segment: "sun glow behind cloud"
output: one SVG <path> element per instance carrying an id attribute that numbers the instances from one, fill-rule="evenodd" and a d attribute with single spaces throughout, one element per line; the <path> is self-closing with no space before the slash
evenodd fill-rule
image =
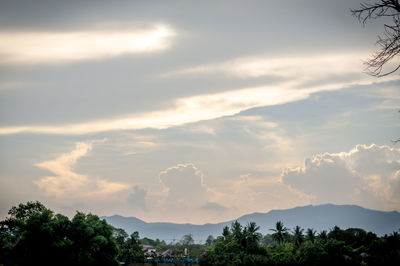
<path id="1" fill-rule="evenodd" d="M 170 44 L 170 38 L 175 34 L 173 30 L 166 26 L 158 26 L 154 28 L 145 30 L 121 31 L 90 31 L 66 32 L 0 32 L 0 62 L 11 63 L 56 63 L 70 61 L 112 57 L 127 53 L 145 53 L 163 50 L 167 49 Z"/>
<path id="2" fill-rule="evenodd" d="M 361 58 L 367 57 L 368 53 L 350 53 L 344 52 L 342 53 L 326 53 L 320 54 L 298 55 L 287 56 L 287 55 L 278 56 L 274 55 L 261 55 L 238 58 L 226 61 L 186 68 L 164 73 L 161 77 L 168 77 L 189 75 L 194 74 L 199 75 L 203 75 L 211 73 L 222 73 L 243 78 L 255 78 L 263 76 L 276 76 L 292 78 L 294 77 L 313 78 L 320 76 L 328 76 L 352 73 L 359 75 L 363 67 Z"/>
<path id="3" fill-rule="evenodd" d="M 218 118 L 219 117 L 233 115 L 247 109 L 261 106 L 276 105 L 299 100 L 307 98 L 313 90 L 280 89 L 270 86 L 261 87 L 247 88 L 239 90 L 215 94 L 202 95 L 179 99 L 175 102 L 175 108 L 134 115 L 130 117 L 105 120 L 90 121 L 83 123 L 54 126 L 33 126 L 11 127 L 4 127 L 0 128 L 0 135 L 13 134 L 27 132 L 32 133 L 70 135 L 94 133 L 109 131 L 140 129 L 149 128 L 162 129 L 182 125 L 188 123 Z M 338 89 L 341 87 L 328 87 L 325 89 Z"/>
<path id="4" fill-rule="evenodd" d="M 215 73 L 220 74 L 224 72 L 240 78 L 244 77 L 251 78 L 268 75 L 279 76 L 283 79 L 275 83 L 254 87 L 247 87 L 215 93 L 202 94 L 174 99 L 169 109 L 140 112 L 118 116 L 112 119 L 99 119 L 80 123 L 38 126 L 34 125 L 28 125 L 9 127 L 0 127 L 0 135 L 23 133 L 31 133 L 65 135 L 75 135 L 124 130 L 134 130 L 148 128 L 163 129 L 175 126 L 232 115 L 257 107 L 278 105 L 305 99 L 315 92 L 344 89 L 351 86 L 371 84 L 377 81 L 358 72 L 361 67 L 361 62 L 353 56 L 346 53 L 328 55 L 324 54 L 308 57 L 299 57 L 289 61 L 286 57 L 268 59 L 260 57 L 242 58 L 213 65 L 201 66 L 165 74 L 164 77 L 180 75 Z M 394 78 L 385 76 L 379 82 L 385 82 Z M 330 77 L 332 76 L 348 77 L 343 80 Z"/>

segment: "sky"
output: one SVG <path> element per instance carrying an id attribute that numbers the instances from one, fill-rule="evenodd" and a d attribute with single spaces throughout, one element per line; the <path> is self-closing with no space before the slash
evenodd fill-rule
<path id="1" fill-rule="evenodd" d="M 378 79 L 367 75 L 363 64 L 377 48 L 375 44 L 385 21 L 379 20 L 370 21 L 364 26 L 351 16 L 350 9 L 359 7 L 359 0 L 167 1 L 62 1 L 42 0 L 38 1 L 0 0 L 0 219 L 6 218 L 8 209 L 22 202 L 38 200 L 57 213 L 73 216 L 77 210 L 102 215 L 134 216 L 148 222 L 159 221 L 200 224 L 227 221 L 245 214 L 314 204 L 354 204 L 377 210 L 400 211 L 400 146 L 390 142 L 400 137 L 400 82 L 398 73 Z"/>

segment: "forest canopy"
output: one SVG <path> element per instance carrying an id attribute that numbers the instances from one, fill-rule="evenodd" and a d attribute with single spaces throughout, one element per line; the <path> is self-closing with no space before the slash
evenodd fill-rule
<path id="1" fill-rule="evenodd" d="M 9 265 L 117 265 L 121 263 L 141 263 L 146 262 L 159 263 L 166 261 L 177 263 L 208 265 L 400 265 L 400 234 L 397 232 L 379 237 L 375 234 L 358 228 L 349 228 L 344 230 L 336 226 L 329 231 L 317 232 L 310 228 L 304 229 L 297 226 L 293 229 L 287 228 L 280 220 L 270 230 L 270 234 L 263 235 L 258 232 L 260 227 L 253 221 L 244 226 L 236 221 L 222 229 L 221 235 L 216 238 L 210 235 L 204 244 L 195 244 L 191 234 L 185 235 L 180 242 L 167 244 L 163 241 L 139 237 L 139 232 L 133 232 L 130 236 L 122 229 L 113 227 L 96 215 L 79 212 L 71 219 L 61 214 L 56 214 L 39 202 L 29 202 L 11 208 L 6 219 L 0 222 L 0 264 Z M 143 248 L 147 245 L 152 247 L 157 251 L 146 255 Z"/>

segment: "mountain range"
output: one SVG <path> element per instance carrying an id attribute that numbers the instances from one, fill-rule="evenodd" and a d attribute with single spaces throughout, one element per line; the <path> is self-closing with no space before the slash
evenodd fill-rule
<path id="1" fill-rule="evenodd" d="M 303 228 L 312 228 L 318 232 L 324 230 L 328 231 L 336 225 L 342 229 L 351 228 L 361 228 L 367 231 L 373 232 L 379 235 L 389 234 L 400 229 L 400 213 L 396 211 L 388 212 L 368 209 L 354 205 L 341 205 L 326 204 L 315 206 L 311 205 L 282 210 L 272 210 L 266 213 L 254 213 L 242 216 L 235 219 L 243 225 L 253 221 L 257 223 L 260 227 L 260 232 L 263 234 L 271 233 L 270 229 L 274 228 L 276 222 L 281 220 L 287 228 L 292 229 L 297 225 Z M 196 243 L 204 242 L 209 235 L 216 237 L 221 235 L 223 227 L 231 224 L 234 220 L 213 224 L 193 225 L 195 224 L 182 224 L 163 222 L 146 222 L 134 217 L 125 217 L 117 215 L 101 217 L 115 227 L 124 229 L 129 234 L 135 231 L 139 232 L 141 238 L 146 237 L 153 239 L 157 239 L 164 240 L 168 243 L 178 241 L 186 234 L 192 234 Z"/>

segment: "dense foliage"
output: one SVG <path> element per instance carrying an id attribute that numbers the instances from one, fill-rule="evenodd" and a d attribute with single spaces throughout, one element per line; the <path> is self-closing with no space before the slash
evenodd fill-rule
<path id="1" fill-rule="evenodd" d="M 71 220 L 67 217 L 60 214 L 55 214 L 38 202 L 29 202 L 10 209 L 8 218 L 0 222 L 0 264 L 13 265 L 118 265 L 118 262 L 128 262 L 140 263 L 146 261 L 154 263 L 165 260 L 180 261 L 186 262 L 199 260 L 200 265 L 371 265 L 400 265 L 400 234 L 396 232 L 380 237 L 370 232 L 355 228 L 343 230 L 336 226 L 329 231 L 323 231 L 318 233 L 312 229 L 305 230 L 297 226 L 291 230 L 285 227 L 283 223 L 279 221 L 271 230 L 271 234 L 263 236 L 258 232 L 259 226 L 252 222 L 243 227 L 239 222 L 232 223 L 230 227 L 223 228 L 222 235 L 216 238 L 209 236 L 204 244 L 196 244 L 191 234 L 185 235 L 179 242 L 168 244 L 164 241 L 150 239 L 146 238 L 140 239 L 138 231 L 129 235 L 122 229 L 114 228 L 95 215 L 78 212 Z M 154 247 L 156 251 L 149 252 L 144 250 L 145 245 Z"/>
<path id="2" fill-rule="evenodd" d="M 298 226 L 294 228 L 292 233 L 281 222 L 277 222 L 272 234 L 262 237 L 257 233 L 258 227 L 253 222 L 244 227 L 237 222 L 233 222 L 230 228 L 226 227 L 216 241 L 203 255 L 200 259 L 200 265 L 371 265 L 400 265 L 400 235 L 396 232 L 388 236 L 378 237 L 373 233 L 354 228 L 343 230 L 336 226 L 329 232 L 323 231 L 318 234 L 312 229 L 305 231 Z"/>
<path id="3" fill-rule="evenodd" d="M 257 232 L 259 228 L 255 223 L 250 223 L 244 228 L 237 221 L 231 224 L 231 228 L 224 227 L 222 236 L 219 236 L 215 242 L 211 247 L 200 259 L 200 265 L 264 265 L 269 262 L 269 258 L 267 250 L 259 245 L 259 241 L 262 235 Z"/>
<path id="4" fill-rule="evenodd" d="M 132 233 L 130 236 L 122 229 L 118 228 L 114 228 L 113 238 L 114 238 L 116 243 L 118 247 L 118 253 L 117 260 L 125 262 L 144 262 L 144 254 L 141 242 L 139 238 L 139 233 L 137 232 Z"/>
<path id="5" fill-rule="evenodd" d="M 26 204 L 21 204 L 17 207 L 13 207 L 9 212 L 9 217 L 0 223 L 0 263 L 7 265 L 107 265 L 118 265 L 116 258 L 118 251 L 116 244 L 112 236 L 113 232 L 113 228 L 103 220 L 101 220 L 96 215 L 88 214 L 87 215 L 79 212 L 71 220 L 67 217 L 60 214 L 55 215 L 52 211 L 46 208 L 40 202 L 29 202 Z"/>

